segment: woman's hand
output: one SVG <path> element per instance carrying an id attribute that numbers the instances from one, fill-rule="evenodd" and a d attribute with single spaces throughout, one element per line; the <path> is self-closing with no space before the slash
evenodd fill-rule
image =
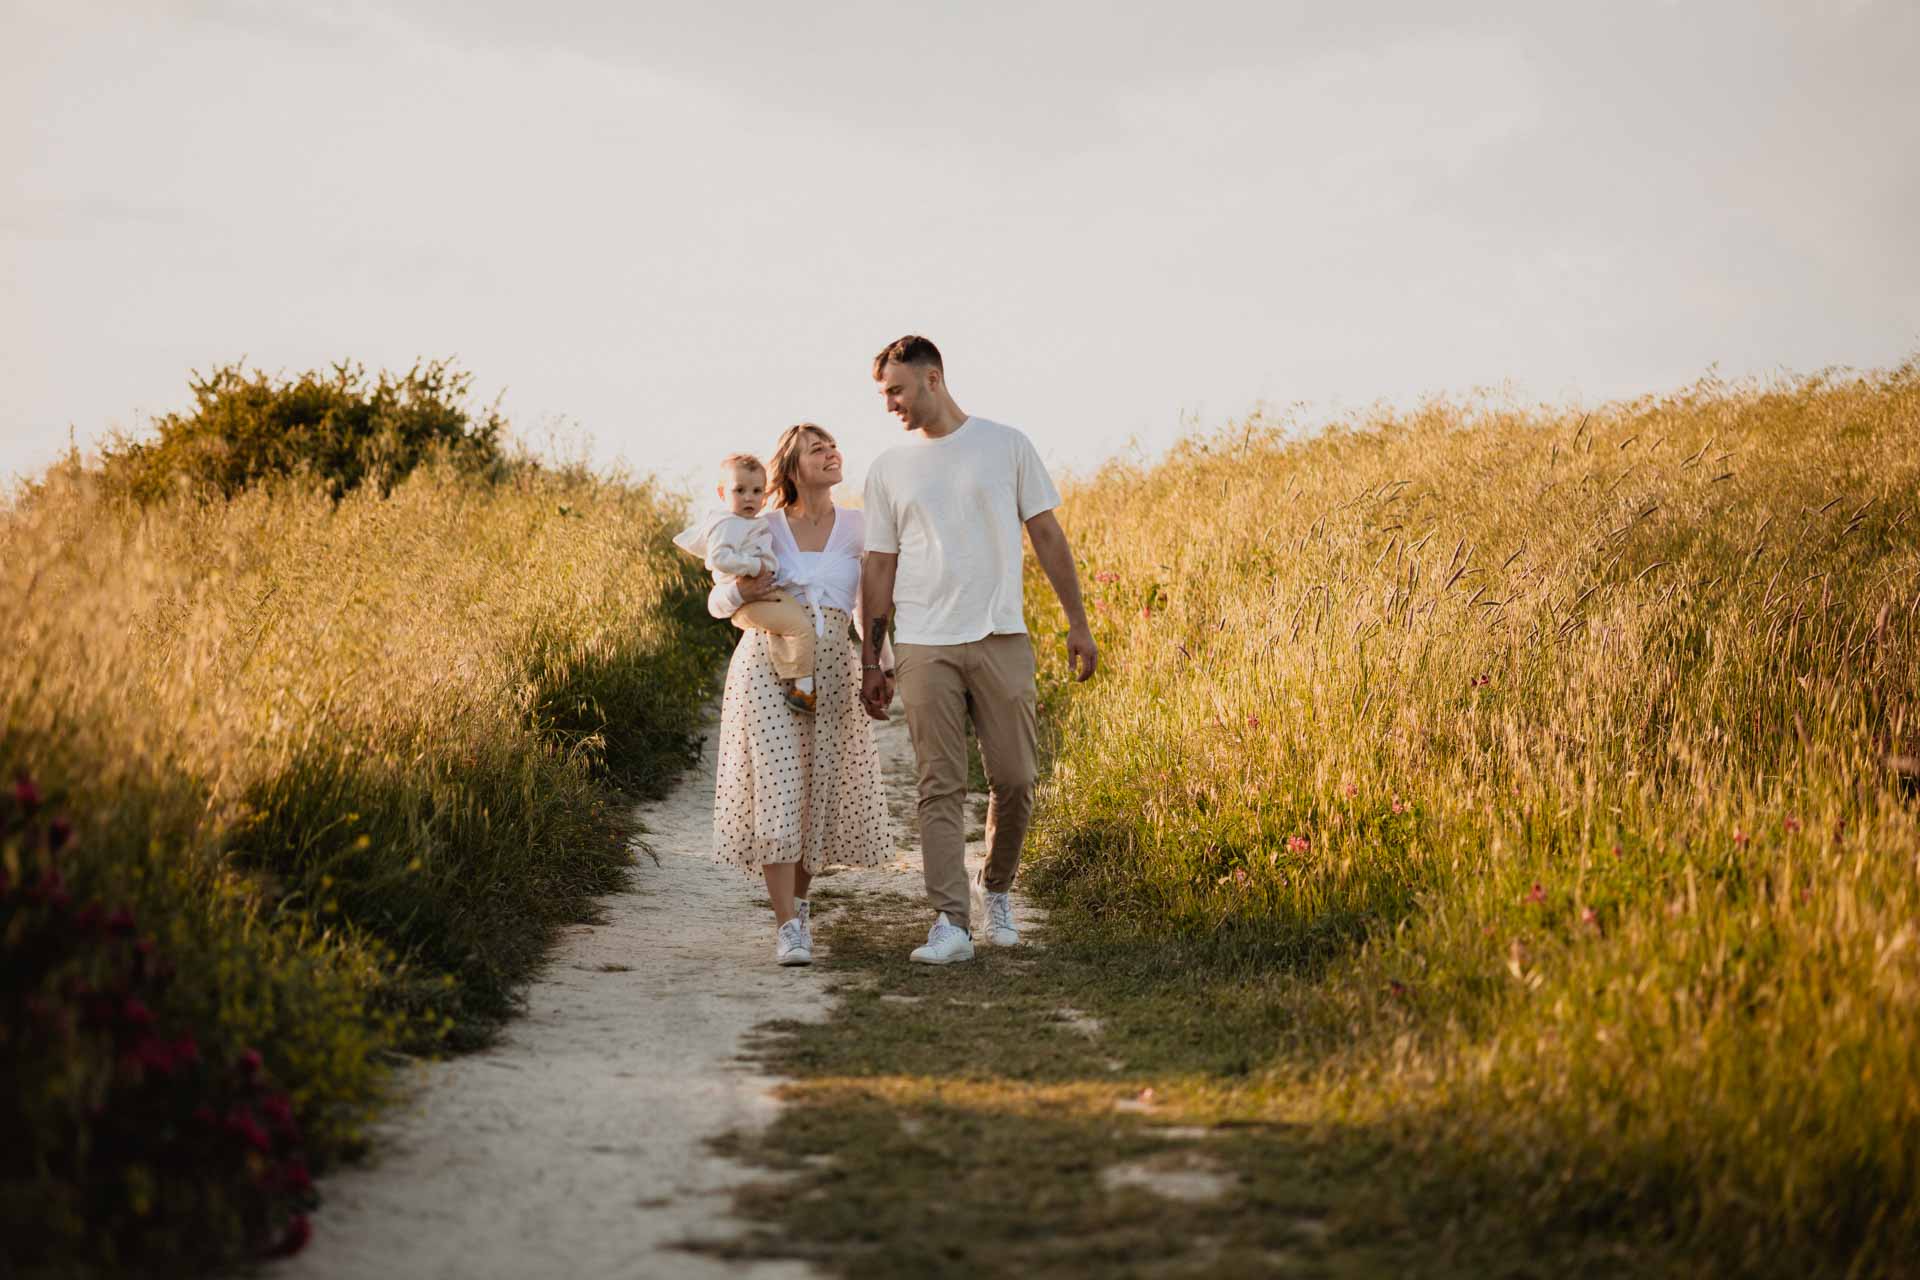
<path id="1" fill-rule="evenodd" d="M 862 705 L 871 719 L 885 721 L 889 718 L 888 711 L 893 698 L 895 681 L 892 672 L 879 669 L 868 669 L 863 672 L 862 686 L 860 698 Z"/>
<path id="2" fill-rule="evenodd" d="M 773 582 L 774 576 L 773 571 L 765 571 L 753 577 L 740 577 L 735 580 L 735 586 L 739 593 L 743 605 L 765 599 L 774 592 Z"/>

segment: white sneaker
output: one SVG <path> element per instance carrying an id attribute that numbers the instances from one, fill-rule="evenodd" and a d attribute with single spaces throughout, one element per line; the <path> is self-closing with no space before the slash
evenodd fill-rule
<path id="1" fill-rule="evenodd" d="M 812 960 L 810 943 L 803 922 L 797 916 L 780 925 L 776 937 L 775 959 L 778 964 L 784 966 L 801 966 L 810 965 Z"/>
<path id="2" fill-rule="evenodd" d="M 796 897 L 795 902 L 797 918 L 801 926 L 801 930 L 806 940 L 807 950 L 811 952 L 813 941 L 810 928 L 810 904 L 808 900 Z"/>
<path id="3" fill-rule="evenodd" d="M 972 960 L 974 953 L 973 941 L 965 929 L 949 923 L 945 913 L 939 913 L 929 932 L 927 943 L 910 954 L 911 962 L 930 964 L 946 964 Z"/>
<path id="4" fill-rule="evenodd" d="M 999 893 L 983 890 L 988 941 L 997 947 L 1019 946 L 1020 936 L 1015 922 L 1009 893 Z"/>

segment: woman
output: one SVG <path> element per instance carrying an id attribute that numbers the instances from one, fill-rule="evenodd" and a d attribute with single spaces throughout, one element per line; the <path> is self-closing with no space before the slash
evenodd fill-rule
<path id="1" fill-rule="evenodd" d="M 890 843 L 876 748 L 860 702 L 861 658 L 848 629 L 862 617 L 858 599 L 864 543 L 864 513 L 835 507 L 829 493 L 842 479 L 842 459 L 832 436 L 816 424 L 801 423 L 784 431 L 769 463 L 770 522 L 781 583 L 800 596 L 816 620 L 815 711 L 809 716 L 789 706 L 768 654 L 766 633 L 747 629 L 731 659 L 725 684 L 718 749 L 714 834 L 717 857 L 763 875 L 776 919 L 775 961 L 783 965 L 810 965 L 812 950 L 807 896 L 812 879 L 828 862 L 854 866 L 878 866 L 889 855 Z M 708 603 L 714 616 L 730 617 L 742 601 L 763 597 L 772 587 L 765 577 L 715 587 Z M 890 646 L 881 663 L 892 666 Z"/>

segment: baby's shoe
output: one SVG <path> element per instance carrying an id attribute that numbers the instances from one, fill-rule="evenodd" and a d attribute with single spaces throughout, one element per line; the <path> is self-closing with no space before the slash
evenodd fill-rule
<path id="1" fill-rule="evenodd" d="M 784 700 L 787 706 L 797 711 L 807 714 L 814 714 L 816 707 L 816 699 L 813 693 L 802 690 L 789 682 L 784 689 Z"/>

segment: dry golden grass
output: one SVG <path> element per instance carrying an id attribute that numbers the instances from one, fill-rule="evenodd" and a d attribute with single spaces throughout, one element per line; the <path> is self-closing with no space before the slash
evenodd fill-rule
<path id="1" fill-rule="evenodd" d="M 1909 757 L 1920 731 L 1920 366 L 1879 374 L 1698 387 L 1583 414 L 1438 404 L 1297 438 L 1257 420 L 1143 468 L 1115 464 L 1071 490 L 1063 516 L 1082 559 L 1105 666 L 1096 684 L 1050 701 L 1054 759 L 1032 879 L 1077 930 L 1110 939 L 1189 939 L 1196 960 L 1221 965 L 1221 1006 L 1269 1005 L 1272 1041 L 1251 1047 L 1260 1087 L 1295 1100 L 1305 1085 L 1336 1115 L 1394 1125 L 1462 1199 L 1568 1222 L 1637 1224 L 1746 1265 L 1849 1258 L 1871 1269 L 1920 1249 L 1920 843 Z M 1057 631 L 1058 612 L 1034 583 L 1035 631 Z"/>
<path id="2" fill-rule="evenodd" d="M 311 1158 L 323 1163 L 352 1145 L 382 1094 L 383 1064 L 394 1047 L 470 1046 L 489 1037 L 561 923 L 583 919 L 591 896 L 621 886 L 632 862 L 630 808 L 615 789 L 654 790 L 687 761 L 720 651 L 702 608 L 705 577 L 667 542 L 679 511 L 650 486 L 523 465 L 494 485 L 444 467 L 422 467 L 384 499 L 363 488 L 334 503 L 316 486 L 262 486 L 227 499 L 128 503 L 71 464 L 57 469 L 0 516 L 0 771 L 29 774 L 76 833 L 57 858 L 73 901 L 127 907 L 177 974 L 155 1016 L 166 1034 L 191 1034 L 212 1071 L 254 1046 L 295 1105 Z M 20 1083 L 8 1119 L 34 1128 L 71 1105 L 84 1064 L 76 1049 L 72 1077 Z M 201 1251 L 244 1248 L 196 1210 L 189 1178 L 152 1212 L 154 1232 L 176 1219 Z M 0 1162 L 10 1201 L 65 1205 L 62 1176 Z M 0 845 L 6 884 L 27 884 L 31 850 L 10 839 Z M 101 1234 L 99 1221 L 74 1218 L 75 1249 Z M 12 918 L 45 934 L 35 897 Z M 90 1088 L 139 1089 L 111 1072 Z M 62 1154 L 87 1148 L 47 1130 Z"/>

